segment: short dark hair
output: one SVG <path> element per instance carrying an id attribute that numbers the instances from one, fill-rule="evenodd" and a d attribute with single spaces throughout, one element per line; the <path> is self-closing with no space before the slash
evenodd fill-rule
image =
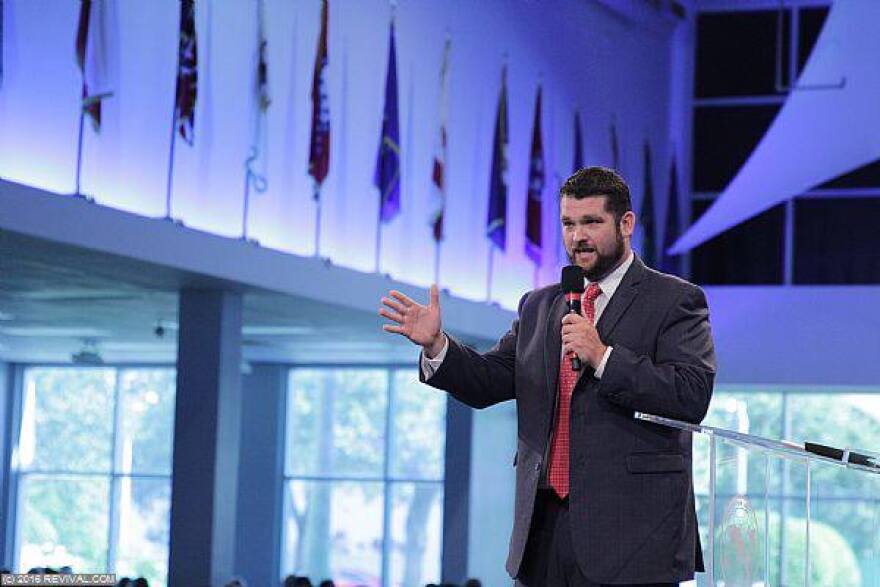
<path id="1" fill-rule="evenodd" d="M 605 209 L 614 216 L 615 222 L 619 223 L 625 213 L 632 210 L 631 200 L 629 187 L 621 176 L 614 170 L 598 166 L 593 166 L 578 170 L 567 179 L 560 190 L 560 197 L 571 197 L 578 199 L 606 196 Z"/>

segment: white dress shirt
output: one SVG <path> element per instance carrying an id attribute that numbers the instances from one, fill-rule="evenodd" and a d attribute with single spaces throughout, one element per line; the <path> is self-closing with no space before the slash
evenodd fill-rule
<path id="1" fill-rule="evenodd" d="M 597 323 L 633 261 L 634 256 L 631 251 L 628 258 L 618 267 L 604 278 L 598 282 L 601 292 L 594 302 L 595 308 L 595 319 Z M 443 349 L 433 358 L 426 357 L 423 351 L 421 355 L 421 367 L 424 378 L 429 379 L 441 365 L 448 351 L 448 338 L 445 337 Z M 608 346 L 603 356 L 593 375 L 597 380 L 601 378 L 608 360 L 614 347 Z M 585 278 L 585 290 L 591 282 Z"/>

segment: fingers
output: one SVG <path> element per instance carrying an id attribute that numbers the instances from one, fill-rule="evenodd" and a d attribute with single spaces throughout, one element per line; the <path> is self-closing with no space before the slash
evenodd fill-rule
<path id="1" fill-rule="evenodd" d="M 395 300 L 385 297 L 384 296 L 381 300 L 383 304 L 403 315 L 406 311 L 406 307 L 401 303 Z"/>
<path id="2" fill-rule="evenodd" d="M 581 333 L 586 334 L 590 332 L 590 325 L 587 323 L 580 322 L 582 323 L 574 323 L 564 324 L 561 329 L 561 332 L 563 335 L 573 333 Z"/>
<path id="3" fill-rule="evenodd" d="M 439 290 L 437 284 L 432 284 L 430 291 L 430 298 L 429 305 L 432 307 L 439 307 Z"/>
<path id="4" fill-rule="evenodd" d="M 391 333 L 400 334 L 404 334 L 404 331 L 402 327 L 393 325 L 386 324 L 382 326 L 384 331 Z"/>
<path id="5" fill-rule="evenodd" d="M 415 304 L 413 300 L 404 294 L 396 290 L 391 290 L 389 293 L 390 295 L 398 300 L 407 308 Z"/>
<path id="6" fill-rule="evenodd" d="M 574 345 L 568 344 L 563 344 L 562 349 L 563 354 L 567 356 L 571 354 L 574 355 L 580 356 L 580 354 L 576 352 Z"/>
<path id="7" fill-rule="evenodd" d="M 402 315 L 390 311 L 384 308 L 380 308 L 379 313 L 382 316 L 399 324 L 402 324 L 404 319 Z"/>
<path id="8" fill-rule="evenodd" d="M 588 320 L 579 314 L 572 313 L 568 313 L 563 317 L 562 321 L 562 325 L 575 324 L 581 323 Z"/>

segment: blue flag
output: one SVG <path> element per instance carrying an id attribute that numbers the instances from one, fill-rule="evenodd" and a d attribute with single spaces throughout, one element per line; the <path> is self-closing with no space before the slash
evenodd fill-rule
<path id="1" fill-rule="evenodd" d="M 390 43 L 387 75 L 386 80 L 385 103 L 381 137 L 377 157 L 374 182 L 380 193 L 380 222 L 386 223 L 393 219 L 400 210 L 400 155 L 397 78 L 396 67 L 396 56 L 394 26 L 392 21 L 390 36 Z"/>
<path id="2" fill-rule="evenodd" d="M 541 122 L 541 112 L 542 94 L 540 85 L 538 89 L 535 109 L 529 171 L 529 180 L 527 198 L 526 223 L 526 241 L 525 252 L 536 265 L 541 265 L 543 244 L 542 231 L 543 212 L 542 200 L 545 178 Z"/>
<path id="3" fill-rule="evenodd" d="M 506 243 L 506 215 L 508 184 L 507 174 L 508 126 L 506 81 L 506 65 L 502 70 L 502 80 L 494 133 L 494 141 L 492 165 L 491 169 L 489 202 L 487 222 L 487 236 L 494 245 L 500 249 L 505 251 Z"/>

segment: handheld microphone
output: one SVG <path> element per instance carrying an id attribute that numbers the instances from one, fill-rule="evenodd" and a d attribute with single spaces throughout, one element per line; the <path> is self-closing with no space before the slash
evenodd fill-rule
<path id="1" fill-rule="evenodd" d="M 580 314 L 581 310 L 581 297 L 584 292 L 584 276 L 583 269 L 576 265 L 571 265 L 563 267 L 561 277 L 561 286 L 564 293 L 569 312 Z M 575 353 L 571 358 L 571 367 L 573 371 L 579 371 L 582 366 L 579 358 Z"/>

